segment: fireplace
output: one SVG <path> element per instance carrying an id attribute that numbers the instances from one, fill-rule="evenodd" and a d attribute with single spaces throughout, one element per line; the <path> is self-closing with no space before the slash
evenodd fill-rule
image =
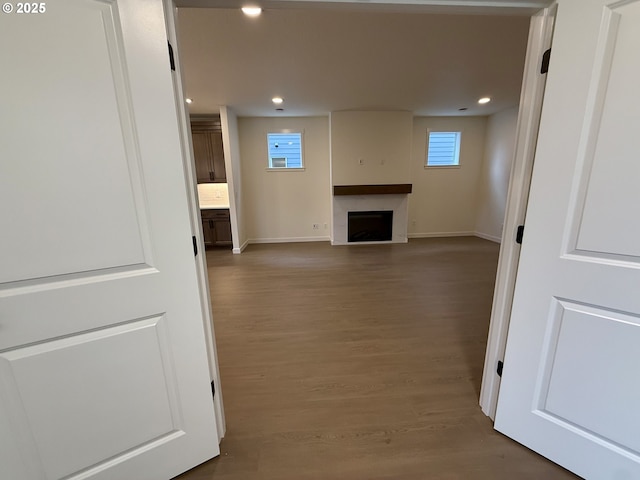
<path id="1" fill-rule="evenodd" d="M 412 188 L 412 184 L 380 184 L 378 185 L 333 185 L 332 234 L 332 245 L 353 245 L 357 243 L 407 243 L 408 209 L 408 196 Z"/>
<path id="2" fill-rule="evenodd" d="M 348 214 L 348 242 L 367 242 L 392 241 L 393 211 L 350 211 Z"/>

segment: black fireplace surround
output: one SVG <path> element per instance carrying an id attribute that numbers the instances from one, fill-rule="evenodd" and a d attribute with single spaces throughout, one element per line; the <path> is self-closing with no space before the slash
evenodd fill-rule
<path id="1" fill-rule="evenodd" d="M 365 242 L 388 241 L 392 241 L 393 211 L 360 211 L 348 212 L 348 242 Z"/>

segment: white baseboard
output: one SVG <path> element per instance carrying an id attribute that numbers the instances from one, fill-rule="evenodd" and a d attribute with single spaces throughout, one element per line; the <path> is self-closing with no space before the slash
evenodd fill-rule
<path id="1" fill-rule="evenodd" d="M 408 234 L 408 238 L 430 238 L 449 237 L 470 236 L 474 236 L 477 234 L 472 231 L 465 231 L 461 232 L 441 232 L 419 233 L 412 233 Z"/>
<path id="2" fill-rule="evenodd" d="M 352 242 L 343 242 L 345 243 L 337 242 L 331 242 L 331 246 L 342 246 L 344 245 L 349 246 L 368 245 L 391 244 L 402 244 L 407 243 L 406 237 L 404 240 L 386 241 L 374 241 Z"/>
<path id="3" fill-rule="evenodd" d="M 476 231 L 474 234 L 475 236 L 497 243 L 501 244 L 501 239 L 502 238 Z"/>
<path id="4" fill-rule="evenodd" d="M 241 248 L 233 248 L 232 252 L 234 253 L 232 254 L 240 254 L 248 246 L 249 242 L 248 238 L 240 247 Z"/>
<path id="5" fill-rule="evenodd" d="M 321 237 L 294 237 L 272 238 L 267 238 L 249 239 L 248 242 L 250 244 L 258 244 L 281 243 L 287 243 L 310 242 L 330 242 L 330 236 L 323 236 Z"/>
<path id="6" fill-rule="evenodd" d="M 305 242 L 329 242 L 333 245 L 355 245 L 405 243 L 406 242 L 393 242 L 389 241 L 383 242 L 364 242 L 336 243 L 331 241 L 330 237 L 326 236 L 320 237 L 293 237 L 271 238 L 260 238 L 248 239 L 239 249 L 233 248 L 233 254 L 240 254 L 250 244 L 294 243 Z M 440 232 L 418 233 L 408 234 L 406 238 L 434 238 L 453 237 L 474 236 L 498 243 L 501 243 L 501 238 L 479 232 L 469 231 L 461 232 Z"/>

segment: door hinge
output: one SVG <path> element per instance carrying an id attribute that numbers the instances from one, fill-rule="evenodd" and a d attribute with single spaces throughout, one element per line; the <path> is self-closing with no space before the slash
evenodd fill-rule
<path id="1" fill-rule="evenodd" d="M 213 381 L 211 381 L 211 386 L 212 396 L 215 400 L 215 391 L 216 393 L 215 386 L 215 382 Z"/>
<path id="2" fill-rule="evenodd" d="M 515 240 L 517 244 L 522 244 L 523 238 L 524 229 L 524 225 L 519 225 L 517 228 L 516 238 Z"/>
<path id="3" fill-rule="evenodd" d="M 497 363 L 497 373 L 499 377 L 502 377 L 503 367 L 504 365 L 503 361 L 499 360 Z"/>
<path id="4" fill-rule="evenodd" d="M 551 47 L 544 52 L 542 59 L 540 74 L 545 74 L 548 72 L 549 68 L 550 57 L 551 51 Z"/>
<path id="5" fill-rule="evenodd" d="M 176 70 L 175 65 L 174 54 L 173 49 L 170 43 L 168 43 L 169 56 L 170 62 L 170 67 L 172 71 L 175 71 Z"/>
<path id="6" fill-rule="evenodd" d="M 197 242 L 196 236 L 192 236 L 192 240 L 194 253 L 194 256 L 197 256 L 198 253 Z"/>

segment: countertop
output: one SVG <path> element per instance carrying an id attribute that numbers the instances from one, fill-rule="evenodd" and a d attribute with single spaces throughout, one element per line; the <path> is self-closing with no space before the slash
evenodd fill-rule
<path id="1" fill-rule="evenodd" d="M 202 205 L 201 203 L 200 208 L 201 210 L 220 209 L 229 209 L 229 205 Z"/>

